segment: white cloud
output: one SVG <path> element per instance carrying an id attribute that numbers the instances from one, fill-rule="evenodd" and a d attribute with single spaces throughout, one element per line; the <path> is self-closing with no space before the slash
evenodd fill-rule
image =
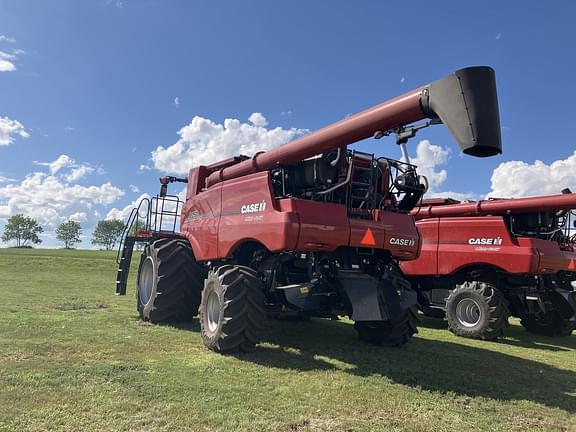
<path id="1" fill-rule="evenodd" d="M 179 108 L 180 104 L 179 97 L 175 97 L 173 101 L 173 105 L 177 108 Z"/>
<path id="2" fill-rule="evenodd" d="M 69 169 L 68 173 L 63 175 L 62 178 L 69 182 L 75 182 L 93 173 L 101 175 L 106 174 L 105 170 L 100 167 L 96 167 L 87 163 L 78 163 L 68 155 L 62 154 L 55 160 L 51 162 L 42 162 L 34 161 L 36 165 L 48 167 L 51 174 L 55 175 L 65 169 Z"/>
<path id="3" fill-rule="evenodd" d="M 267 122 L 265 117 L 259 113 L 253 113 L 249 119 L 249 123 L 242 123 L 236 119 L 226 119 L 223 124 L 198 116 L 194 117 L 190 123 L 179 131 L 180 139 L 174 144 L 165 148 L 160 146 L 152 152 L 151 158 L 156 169 L 177 174 L 187 173 L 191 167 L 215 162 L 238 154 L 252 155 L 259 151 L 266 151 L 285 143 L 309 131 L 295 128 L 285 129 L 278 127 L 271 129 L 266 129 Z M 141 165 L 140 170 L 145 169 L 145 165 Z"/>
<path id="4" fill-rule="evenodd" d="M 447 180 L 448 174 L 446 169 L 439 169 L 438 166 L 443 166 L 447 164 L 451 153 L 450 149 L 430 143 L 428 140 L 423 140 L 418 143 L 416 150 L 416 157 L 411 159 L 411 163 L 417 166 L 417 170 L 418 174 L 426 176 L 429 183 L 429 188 L 424 198 L 447 197 L 459 200 L 469 200 L 478 199 L 480 195 L 470 192 L 458 192 L 441 190 L 443 183 Z"/>
<path id="5" fill-rule="evenodd" d="M 416 157 L 411 159 L 411 163 L 418 166 L 417 167 L 418 174 L 426 176 L 428 179 L 430 192 L 434 192 L 444 183 L 447 178 L 447 171 L 444 169 L 437 170 L 437 167 L 444 165 L 447 163 L 450 153 L 450 149 L 435 145 L 426 140 L 423 140 L 418 143 L 416 150 Z"/>
<path id="6" fill-rule="evenodd" d="M 255 112 L 250 115 L 248 119 L 253 125 L 261 127 L 265 127 L 268 125 L 268 121 L 266 119 L 263 115 L 263 114 Z"/>
<path id="7" fill-rule="evenodd" d="M 122 0 L 106 0 L 105 4 L 108 6 L 110 5 L 114 6 L 119 9 L 122 9 L 124 6 L 124 1 Z"/>
<path id="8" fill-rule="evenodd" d="M 438 168 L 446 164 L 450 155 L 450 150 L 423 140 L 418 145 L 416 151 L 416 157 L 410 161 L 418 167 L 418 173 L 428 176 L 430 186 L 429 191 L 425 196 L 426 198 L 439 197 L 449 197 L 461 200 L 476 200 L 488 196 L 498 198 L 558 194 L 567 187 L 576 192 L 576 151 L 565 159 L 557 160 L 547 164 L 539 160 L 532 163 L 521 161 L 509 161 L 501 163 L 492 173 L 491 182 L 491 191 L 487 194 L 446 191 L 441 188 L 448 175 L 447 170 Z"/>
<path id="9" fill-rule="evenodd" d="M 25 54 L 25 51 L 21 49 L 12 49 L 10 53 L 6 51 L 0 50 L 0 72 L 11 72 L 17 69 L 15 61 L 19 55 Z M 10 38 L 6 38 L 5 36 L 0 36 L 0 38 L 5 38 L 0 40 L 0 41 L 15 42 L 15 40 Z"/>
<path id="10" fill-rule="evenodd" d="M 494 171 L 491 178 L 491 182 L 492 190 L 488 195 L 492 197 L 515 197 L 537 195 L 558 194 L 563 189 L 567 187 L 576 192 L 576 151 L 566 159 L 553 161 L 550 165 L 538 160 L 531 164 L 521 161 L 509 161 L 501 163 Z"/>
<path id="11" fill-rule="evenodd" d="M 105 220 L 120 220 L 125 222 L 129 216 L 133 208 L 137 207 L 142 199 L 150 199 L 150 195 L 144 193 L 137 198 L 125 207 L 119 209 L 117 208 L 112 208 L 107 214 Z M 145 208 L 143 208 L 141 214 L 145 219 L 145 212 L 148 210 Z"/>
<path id="12" fill-rule="evenodd" d="M 75 161 L 67 155 L 62 154 L 55 160 L 51 162 L 33 162 L 37 165 L 49 167 L 50 172 L 53 176 L 55 174 L 63 168 L 75 166 Z"/>
<path id="13" fill-rule="evenodd" d="M 12 49 L 11 52 L 0 50 L 0 72 L 12 72 L 17 69 L 15 61 L 19 55 L 25 54 L 25 51 L 21 49 Z M 0 42 L 14 43 L 17 41 L 13 38 L 11 38 L 4 35 L 0 35 Z"/>
<path id="14" fill-rule="evenodd" d="M 108 182 L 100 185 L 83 186 L 75 183 L 80 179 L 93 172 L 103 171 L 84 163 L 79 165 L 67 155 L 60 155 L 54 162 L 37 162 L 38 165 L 47 167 L 49 173 L 41 172 L 35 172 L 28 175 L 20 182 L 14 182 L 0 187 L 0 218 L 7 218 L 17 213 L 23 213 L 36 219 L 48 228 L 57 226 L 61 222 L 72 219 L 81 222 L 93 223 L 101 216 L 97 208 L 111 205 L 124 195 L 123 191 Z"/>
<path id="15" fill-rule="evenodd" d="M 82 178 L 94 172 L 95 168 L 92 167 L 87 165 L 82 165 L 75 168 L 73 168 L 70 172 L 70 173 L 65 176 L 66 181 L 71 182 L 75 182 L 81 178 Z"/>
<path id="16" fill-rule="evenodd" d="M 0 51 L 0 72 L 11 72 L 16 70 L 16 66 L 14 62 L 16 56 L 3 51 Z"/>
<path id="17" fill-rule="evenodd" d="M 125 194 L 120 189 L 108 183 L 97 186 L 70 185 L 63 182 L 61 178 L 39 172 L 28 175 L 21 183 L 8 185 L 0 188 L 0 218 L 7 218 L 16 213 L 22 213 L 34 217 L 42 224 L 54 226 L 68 219 L 73 215 L 85 213 L 87 219 L 89 215 L 95 216 L 95 205 L 109 205 Z"/>
<path id="18" fill-rule="evenodd" d="M 88 218 L 86 213 L 84 212 L 78 212 L 74 213 L 69 216 L 69 220 L 72 220 L 81 223 L 86 222 Z"/>
<path id="19" fill-rule="evenodd" d="M 30 135 L 19 121 L 11 119 L 7 117 L 0 117 L 0 146 L 8 146 L 14 142 L 14 137 L 18 136 L 22 138 L 28 138 Z M 1 65 L 1 59 L 0 62 Z"/>
<path id="20" fill-rule="evenodd" d="M 140 192 L 140 190 L 138 186 L 131 184 L 130 183 L 129 187 L 132 192 L 136 193 Z"/>
<path id="21" fill-rule="evenodd" d="M 10 178 L 0 175 L 0 183 L 4 183 L 16 181 L 15 179 Z"/>

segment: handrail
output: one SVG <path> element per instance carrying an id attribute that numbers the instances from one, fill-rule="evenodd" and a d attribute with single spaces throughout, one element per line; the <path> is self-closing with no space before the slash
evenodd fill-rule
<path id="1" fill-rule="evenodd" d="M 127 238 L 134 225 L 139 226 L 141 220 L 145 220 L 144 229 L 140 231 L 145 231 L 149 233 L 168 232 L 175 233 L 178 220 L 183 203 L 177 195 L 168 195 L 163 197 L 157 196 L 150 198 L 142 198 L 137 207 L 132 209 L 127 219 L 121 236 L 116 259 L 117 263 L 120 264 L 122 252 Z M 168 230 L 163 230 L 163 226 L 167 223 L 170 224 Z M 142 213 L 144 210 L 143 206 L 146 207 L 144 216 Z M 174 206 L 172 209 L 170 205 Z"/>
<path id="2" fill-rule="evenodd" d="M 148 203 L 148 207 L 146 213 L 146 222 L 145 229 L 149 231 L 150 225 L 150 199 L 146 198 L 142 198 L 138 206 L 133 208 L 130 213 L 124 226 L 124 228 L 120 238 L 119 249 L 118 247 L 116 262 L 120 264 L 121 255 L 126 238 L 130 232 L 135 221 L 138 227 L 138 222 L 141 217 L 140 212 L 142 205 L 146 202 Z"/>

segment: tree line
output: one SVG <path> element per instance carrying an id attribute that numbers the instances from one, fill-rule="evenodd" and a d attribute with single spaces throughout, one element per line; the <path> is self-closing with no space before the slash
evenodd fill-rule
<path id="1" fill-rule="evenodd" d="M 17 247 L 31 247 L 42 242 L 39 235 L 44 232 L 43 228 L 34 218 L 26 216 L 22 214 L 17 214 L 10 217 L 5 225 L 1 240 L 6 243 L 10 242 L 14 242 Z M 102 220 L 98 222 L 92 234 L 91 244 L 104 247 L 107 250 L 112 250 L 120 239 L 124 229 L 124 223 L 119 220 Z M 82 229 L 81 224 L 76 221 L 70 220 L 60 224 L 56 230 L 56 239 L 62 242 L 66 249 L 72 248 L 81 241 Z"/>

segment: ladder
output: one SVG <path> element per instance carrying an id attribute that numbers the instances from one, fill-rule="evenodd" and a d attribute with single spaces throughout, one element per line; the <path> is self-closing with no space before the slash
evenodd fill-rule
<path id="1" fill-rule="evenodd" d="M 352 173 L 349 191 L 348 207 L 349 215 L 356 217 L 369 216 L 369 210 L 373 209 L 375 205 L 375 193 L 376 189 L 374 171 L 375 162 L 374 161 L 374 155 L 369 153 L 361 152 L 354 150 L 352 154 Z M 358 161 L 362 161 L 361 165 Z"/>
<path id="2" fill-rule="evenodd" d="M 175 194 L 142 199 L 137 207 L 133 208 L 126 222 L 121 238 L 116 259 L 118 265 L 115 295 L 125 295 L 133 252 L 136 243 L 151 243 L 161 238 L 180 237 L 176 230 L 177 222 L 183 202 Z"/>
<path id="3" fill-rule="evenodd" d="M 129 271 L 134 247 L 137 237 L 133 236 L 128 236 L 124 239 L 121 255 L 119 260 L 116 281 L 116 295 L 125 295 Z"/>

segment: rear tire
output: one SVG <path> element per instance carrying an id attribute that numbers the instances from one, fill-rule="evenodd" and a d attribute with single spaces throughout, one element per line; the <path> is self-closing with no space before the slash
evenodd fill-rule
<path id="1" fill-rule="evenodd" d="M 138 273 L 137 286 L 137 308 L 141 319 L 155 323 L 172 322 L 180 322 L 190 320 L 198 313 L 203 280 L 205 275 L 204 267 L 196 262 L 191 248 L 188 242 L 182 239 L 160 239 L 146 246 L 142 255 Z"/>
<path id="2" fill-rule="evenodd" d="M 358 333 L 360 339 L 367 343 L 389 347 L 396 347 L 401 346 L 408 342 L 412 335 L 417 332 L 417 324 L 418 320 L 414 308 L 409 308 L 401 313 L 396 319 L 387 321 L 356 321 L 353 326 Z"/>
<path id="3" fill-rule="evenodd" d="M 474 339 L 493 340 L 503 335 L 503 330 L 508 324 L 509 313 L 506 300 L 497 288 L 489 283 L 477 281 L 463 283 L 452 290 L 446 301 L 446 316 L 448 323 L 448 327 L 455 335 Z"/>
<path id="4" fill-rule="evenodd" d="M 406 278 L 398 266 L 394 263 L 390 263 L 381 278 L 389 280 L 396 291 L 396 295 L 400 294 L 396 305 L 387 305 L 389 307 L 397 307 L 401 309 L 392 319 L 385 321 L 356 321 L 354 327 L 358 333 L 360 339 L 371 344 L 389 347 L 396 347 L 404 345 L 417 331 L 417 325 L 418 321 L 416 305 L 402 304 L 402 297 L 410 292 L 414 294 L 414 300 L 416 296 L 412 289 L 411 284 Z M 386 296 L 381 290 L 379 293 L 381 304 L 386 305 Z M 378 285 L 380 290 L 386 289 L 390 287 L 382 283 Z"/>
<path id="5" fill-rule="evenodd" d="M 576 322 L 564 319 L 558 312 L 554 311 L 539 319 L 535 318 L 525 318 L 520 321 L 522 325 L 529 333 L 551 337 L 566 337 L 571 335 L 576 328 Z"/>
<path id="6" fill-rule="evenodd" d="M 205 281 L 200 308 L 200 322 L 202 338 L 206 347 L 216 352 L 225 353 L 238 351 L 247 352 L 253 351 L 255 346 L 260 341 L 260 335 L 265 323 L 266 313 L 264 306 L 265 300 L 262 283 L 253 269 L 242 266 L 224 265 L 209 272 Z"/>

